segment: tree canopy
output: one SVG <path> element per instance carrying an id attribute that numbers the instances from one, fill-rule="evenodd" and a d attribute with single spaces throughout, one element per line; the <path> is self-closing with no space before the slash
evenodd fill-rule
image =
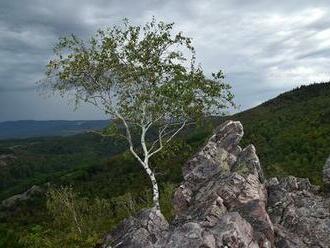
<path id="1" fill-rule="evenodd" d="M 126 18 L 122 25 L 100 30 L 86 42 L 74 35 L 60 39 L 54 50 L 55 56 L 48 64 L 46 74 L 48 79 L 41 82 L 49 88 L 62 93 L 74 93 L 76 104 L 80 101 L 90 102 L 103 110 L 113 118 L 118 118 L 116 113 L 120 113 L 128 121 L 138 124 L 152 120 L 166 121 L 177 119 L 196 117 L 202 114 L 220 114 L 232 101 L 233 96 L 229 90 L 230 86 L 222 81 L 224 77 L 221 71 L 212 74 L 212 79 L 207 78 L 201 66 L 196 65 L 196 57 L 191 38 L 185 36 L 180 32 L 172 35 L 173 23 L 158 22 L 154 19 L 143 27 L 131 25 Z"/>
<path id="2" fill-rule="evenodd" d="M 149 166 L 149 158 L 159 152 L 167 144 L 189 123 L 204 116 L 223 114 L 225 109 L 234 104 L 229 84 L 225 83 L 222 71 L 214 72 L 208 77 L 201 66 L 196 63 L 196 55 L 191 38 L 184 36 L 182 32 L 173 33 L 174 23 L 157 22 L 155 18 L 143 26 L 133 25 L 125 18 L 123 24 L 97 31 L 96 35 L 85 41 L 73 35 L 61 38 L 54 50 L 56 56 L 47 64 L 46 79 L 42 81 L 42 85 L 53 91 L 58 91 L 63 95 L 67 93 L 72 94 L 77 104 L 81 101 L 90 103 L 105 112 L 113 121 L 111 126 L 102 134 L 111 135 L 115 131 L 123 131 L 122 136 L 127 139 L 131 152 L 143 167 L 150 178 L 153 185 L 155 206 L 159 206 L 158 199 L 158 186 L 153 172 Z M 143 152 L 142 157 L 138 152 L 132 137 L 132 129 L 140 135 L 140 144 Z M 158 134 L 153 136 L 147 135 L 151 128 L 158 130 Z"/>

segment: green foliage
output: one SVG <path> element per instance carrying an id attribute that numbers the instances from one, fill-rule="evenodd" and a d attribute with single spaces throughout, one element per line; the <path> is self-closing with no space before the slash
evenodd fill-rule
<path id="1" fill-rule="evenodd" d="M 17 238 L 17 234 L 14 230 L 8 229 L 6 225 L 1 224 L 0 227 L 0 247 L 20 248 L 22 248 L 22 245 L 18 242 Z"/>
<path id="2" fill-rule="evenodd" d="M 104 225 L 100 225 L 98 237 L 92 235 L 93 242 L 109 231 L 124 218 L 143 208 L 151 206 L 150 180 L 142 173 L 142 168 L 136 165 L 136 161 L 128 151 L 113 156 L 106 161 L 109 154 L 105 152 L 91 157 L 89 167 L 82 163 L 91 153 L 86 152 L 83 147 L 89 147 L 93 150 L 101 146 L 106 146 L 113 139 L 93 139 L 94 144 L 85 134 L 61 139 L 47 139 L 39 144 L 29 145 L 32 141 L 27 139 L 22 147 L 16 149 L 16 155 L 21 154 L 30 163 L 38 163 L 36 157 L 39 153 L 45 156 L 42 166 L 49 162 L 49 166 L 45 168 L 44 173 L 47 177 L 49 182 L 54 185 L 73 185 L 75 203 L 83 209 L 88 209 L 90 203 L 95 210 L 95 198 L 104 199 L 111 204 L 109 222 Z M 0 232 L 0 240 L 4 242 L 13 242 L 13 240 L 21 240 L 18 247 L 38 247 L 37 244 L 46 247 L 45 240 L 52 242 L 53 246 L 61 240 L 72 242 L 80 237 L 72 234 L 76 229 L 64 229 L 59 226 L 68 227 L 72 224 L 59 225 L 70 218 L 64 218 L 65 211 L 60 210 L 61 214 L 57 215 L 48 210 L 44 201 L 37 202 L 34 198 L 33 202 L 22 203 L 17 206 L 17 212 L 13 216 L 8 212 L 4 212 L 6 218 L 2 220 L 4 227 L 11 235 Z M 162 211 L 169 220 L 173 217 L 171 200 L 175 186 L 182 180 L 181 171 L 181 166 L 198 148 L 204 142 L 205 138 L 212 130 L 207 131 L 201 127 L 196 129 L 191 127 L 170 145 L 165 147 L 152 161 L 160 184 L 160 203 Z M 57 146 L 64 142 L 67 146 L 64 152 L 74 148 L 70 146 L 80 145 L 76 148 L 82 152 L 67 153 L 67 158 L 72 157 L 71 161 L 77 166 L 68 166 L 68 170 L 64 170 L 58 174 L 54 173 L 51 167 L 62 163 L 63 157 L 57 155 L 57 151 L 52 145 Z M 26 184 L 26 188 L 31 187 L 35 181 L 31 179 L 38 173 L 38 165 L 36 171 L 32 170 L 30 176 L 30 182 L 26 177 L 14 179 L 19 183 L 23 180 Z M 48 206 L 57 206 L 52 212 L 59 211 L 61 204 L 57 201 L 50 201 L 50 195 L 48 195 Z M 85 235 L 79 245 L 83 245 L 88 242 Z M 17 187 L 13 185 L 8 188 L 7 193 Z M 12 141 L 7 141 L 2 143 L 12 145 Z M 51 156 L 55 156 L 54 161 L 50 160 Z M 23 162 L 18 165 L 24 168 Z M 94 210 L 89 216 L 95 215 Z M 205 136 L 199 134 L 202 130 Z M 98 222 L 94 224 L 88 224 L 94 227 Z M 17 162 L 10 165 L 15 167 Z M 5 177 L 3 182 L 7 183 Z M 5 238 L 10 236 L 10 240 Z M 82 174 L 84 176 L 76 176 Z M 98 217 L 90 217 L 94 219 Z"/>
<path id="3" fill-rule="evenodd" d="M 33 225 L 26 234 L 21 237 L 16 247 L 30 247 L 37 248 L 45 247 L 49 248 L 66 247 L 84 247 L 88 248 L 92 247 L 101 240 L 106 233 L 113 228 L 119 221 L 132 215 L 143 208 L 152 206 L 152 194 L 148 191 L 141 192 L 137 196 L 129 192 L 123 195 L 110 199 L 95 198 L 91 199 L 79 196 L 77 192 L 74 191 L 72 187 L 60 187 L 49 190 L 47 198 L 47 208 L 52 220 L 44 225 Z M 172 210 L 169 203 L 173 192 L 174 186 L 170 184 L 166 184 L 163 191 L 164 197 L 161 202 L 167 216 L 172 219 Z M 7 231 L 5 239 L 7 245 L 11 239 L 12 244 L 16 244 L 14 241 L 16 237 Z"/>
<path id="4" fill-rule="evenodd" d="M 127 140 L 130 151 L 143 167 L 152 182 L 154 207 L 159 208 L 159 200 L 158 185 L 154 172 L 149 163 L 150 158 L 161 151 L 186 125 L 208 115 L 221 115 L 224 110 L 233 105 L 233 97 L 228 84 L 223 81 L 224 77 L 222 71 L 211 74 L 211 78 L 207 76 L 201 66 L 197 65 L 195 51 L 190 38 L 185 36 L 181 32 L 173 33 L 174 23 L 157 22 L 154 18 L 142 26 L 131 25 L 126 18 L 121 26 L 116 25 L 99 31 L 86 42 L 73 35 L 61 38 L 54 49 L 55 57 L 47 64 L 46 78 L 41 81 L 41 86 L 53 92 L 58 92 L 62 95 L 67 94 L 73 95 L 76 105 L 81 101 L 88 102 L 101 110 L 113 120 L 110 126 L 103 131 L 102 136 L 112 136 L 116 133 Z M 134 140 L 133 133 L 137 133 L 139 137 L 138 147 L 142 147 L 143 155 L 138 155 Z M 158 135 L 154 136 L 149 134 L 151 128 L 158 130 Z"/>
<path id="5" fill-rule="evenodd" d="M 22 140 L 4 141 L 0 141 L 0 147 L 3 151 L 0 155 L 10 153 L 17 158 L 9 163 L 11 165 L 2 167 L 0 171 L 0 200 L 4 199 L 14 194 L 20 193 L 28 189 L 35 184 L 40 185 L 49 182 L 56 182 L 60 184 L 66 184 L 86 179 L 94 171 L 103 166 L 106 160 L 115 154 L 122 152 L 127 145 L 121 140 L 109 138 L 105 139 L 95 134 L 84 134 L 68 137 L 44 138 L 37 138 Z"/>
<path id="6" fill-rule="evenodd" d="M 53 220 L 48 226 L 44 227 L 38 225 L 32 227 L 29 234 L 23 238 L 21 242 L 28 247 L 47 247 L 51 248 L 60 247 L 92 247 L 113 224 L 112 215 L 112 204 L 107 200 L 96 198 L 92 200 L 80 197 L 69 187 L 62 187 L 58 189 L 51 189 L 48 194 L 47 201 L 47 208 Z"/>
<path id="7" fill-rule="evenodd" d="M 162 213 L 168 221 L 172 220 L 174 218 L 174 214 L 173 209 L 172 200 L 175 189 L 175 185 L 171 183 L 166 183 L 162 185 L 161 193 L 160 204 L 162 212 Z"/>
<path id="8" fill-rule="evenodd" d="M 325 162 L 330 153 L 330 83 L 321 83 L 308 86 L 304 86 L 283 94 L 252 109 L 235 115 L 229 119 L 240 120 L 243 124 L 245 131 L 245 135 L 243 139 L 243 144 L 247 144 L 251 143 L 255 145 L 263 167 L 267 176 L 276 176 L 291 175 L 308 178 L 315 184 L 322 185 L 322 177 L 321 172 Z"/>
<path id="9" fill-rule="evenodd" d="M 86 42 L 73 35 L 61 38 L 54 49 L 55 57 L 47 64 L 46 79 L 41 81 L 41 86 L 61 94 L 74 93 L 76 102 L 83 101 L 88 102 L 98 107 L 113 118 L 123 117 L 127 122 L 140 124 L 147 120 L 160 123 L 175 119 L 185 119 L 207 113 L 215 114 L 222 113 L 223 109 L 232 104 L 233 96 L 230 91 L 230 86 L 223 82 L 224 77 L 221 71 L 212 74 L 212 78 L 207 78 L 201 66 L 197 66 L 195 60 L 195 52 L 191 38 L 185 36 L 180 32 L 173 34 L 174 23 L 157 22 L 154 18 L 142 26 L 132 25 L 126 18 L 120 26 L 114 26 L 99 31 Z"/>

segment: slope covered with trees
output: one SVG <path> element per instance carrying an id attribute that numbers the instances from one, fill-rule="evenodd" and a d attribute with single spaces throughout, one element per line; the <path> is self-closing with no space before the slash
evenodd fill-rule
<path id="1" fill-rule="evenodd" d="M 321 83 L 301 87 L 285 93 L 254 108 L 230 117 L 231 119 L 240 120 L 243 124 L 246 134 L 244 140 L 245 143 L 251 143 L 255 145 L 263 165 L 265 171 L 268 176 L 279 175 L 292 175 L 310 178 L 313 183 L 321 185 L 321 171 L 326 159 L 330 153 L 330 83 Z"/>
<path id="2" fill-rule="evenodd" d="M 45 239 L 56 247 L 60 242 L 69 246 L 74 243 L 82 247 L 87 247 L 116 225 L 119 221 L 143 207 L 153 203 L 148 179 L 143 173 L 142 169 L 126 149 L 126 145 L 121 141 L 110 138 L 104 138 L 91 134 L 83 134 L 69 137 L 41 138 L 22 140 L 9 140 L 0 142 L 0 156 L 10 154 L 17 158 L 7 162 L 6 166 L 0 164 L 0 194 L 1 200 L 26 190 L 35 184 L 41 185 L 50 182 L 56 190 L 59 185 L 72 186 L 63 191 L 62 197 L 72 197 L 76 205 L 90 210 L 81 212 L 82 235 L 78 232 L 73 222 L 68 216 L 72 216 L 70 209 L 60 209 L 58 191 L 54 191 L 46 198 L 39 198 L 20 204 L 13 210 L 0 212 L 0 247 L 43 247 Z M 238 120 L 243 123 L 245 132 L 242 146 L 252 142 L 256 147 L 263 167 L 268 177 L 278 175 L 292 175 L 310 178 L 312 182 L 321 185 L 321 169 L 330 153 L 330 82 L 301 87 L 283 94 L 252 109 L 224 118 Z M 173 144 L 161 152 L 152 162 L 155 166 L 155 173 L 159 179 L 161 208 L 167 219 L 172 217 L 170 200 L 173 189 L 181 180 L 181 166 L 206 140 L 218 124 L 225 120 L 222 118 L 216 118 L 211 121 L 206 121 L 197 127 L 191 127 L 174 140 Z M 107 213 L 107 218 L 99 218 L 95 215 L 97 211 Z M 90 228 L 98 231 L 94 233 L 90 232 Z"/>

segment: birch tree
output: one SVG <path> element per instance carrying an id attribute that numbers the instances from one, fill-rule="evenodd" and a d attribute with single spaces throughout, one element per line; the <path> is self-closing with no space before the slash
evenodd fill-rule
<path id="1" fill-rule="evenodd" d="M 159 209 L 159 191 L 155 174 L 150 165 L 150 159 L 158 153 L 167 145 L 189 124 L 204 116 L 223 114 L 225 109 L 232 104 L 233 96 L 230 91 L 230 86 L 224 82 L 222 70 L 207 76 L 202 67 L 196 63 L 196 55 L 191 38 L 184 36 L 182 32 L 174 32 L 174 23 L 157 22 L 154 18 L 149 22 L 143 25 L 133 25 L 125 18 L 122 23 L 99 31 L 87 41 L 73 35 L 61 38 L 54 49 L 54 56 L 49 62 L 46 68 L 46 77 L 41 81 L 41 85 L 62 95 L 68 94 L 74 97 L 75 103 L 87 102 L 102 110 L 112 120 L 109 128 L 102 134 L 111 135 L 115 129 L 127 140 L 130 151 L 149 176 L 153 191 L 153 203 L 155 208 Z M 151 131 L 157 131 L 157 135 L 150 135 Z"/>

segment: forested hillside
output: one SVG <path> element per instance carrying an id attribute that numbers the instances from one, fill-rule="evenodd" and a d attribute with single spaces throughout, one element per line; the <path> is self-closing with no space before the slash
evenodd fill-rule
<path id="1" fill-rule="evenodd" d="M 14 194 L 20 193 L 26 190 L 34 184 L 38 185 L 50 182 L 56 182 L 57 184 L 66 183 L 70 183 L 77 178 L 82 178 L 90 172 L 95 170 L 100 167 L 114 155 L 124 150 L 127 146 L 122 142 L 117 140 L 105 139 L 95 134 L 83 134 L 68 137 L 38 138 L 15 140 L 0 141 L 0 171 L 0 201 Z"/>
<path id="2" fill-rule="evenodd" d="M 252 143 L 256 146 L 263 166 L 268 176 L 279 175 L 294 175 L 300 177 L 309 177 L 313 183 L 321 184 L 321 171 L 326 159 L 330 153 L 330 83 L 321 83 L 301 87 L 285 93 L 254 108 L 237 114 L 230 118 L 241 121 L 244 126 L 246 134 L 244 138 L 245 144 Z"/>
<path id="3" fill-rule="evenodd" d="M 42 185 L 44 189 L 52 189 L 61 185 L 72 188 L 75 206 L 83 211 L 90 223 L 83 226 L 93 228 L 86 230 L 86 236 L 80 237 L 72 227 L 71 223 L 61 215 L 69 216 L 73 213 L 66 213 L 63 209 L 59 210 L 62 204 L 57 202 L 58 198 L 50 199 L 51 210 L 49 207 L 49 200 L 36 196 L 26 201 L 19 202 L 10 208 L 1 208 L 0 217 L 0 247 L 43 247 L 44 242 L 51 242 L 54 247 L 65 244 L 69 247 L 87 247 L 101 237 L 103 232 L 112 228 L 121 220 L 141 208 L 151 203 L 149 180 L 131 155 L 126 149 L 126 144 L 119 140 L 105 139 L 94 134 L 85 134 L 69 137 L 4 141 L 0 145 L 2 154 L 11 154 L 6 165 L 2 166 L 0 175 L 1 187 L 0 196 L 2 200 L 12 195 L 27 190 L 34 184 Z M 160 153 L 157 158 L 152 161 L 160 186 L 161 196 L 161 206 L 167 217 L 171 218 L 172 212 L 170 201 L 173 190 L 177 183 L 181 181 L 181 165 L 195 152 L 212 130 L 212 124 L 206 124 L 201 127 L 189 130 L 189 134 L 176 140 L 172 145 Z M 97 220 L 96 213 L 102 210 L 106 215 Z M 66 193 L 69 188 L 65 188 Z"/>
<path id="4" fill-rule="evenodd" d="M 123 218 L 150 203 L 149 182 L 143 171 L 132 157 L 126 150 L 126 145 L 122 140 L 105 139 L 94 134 L 81 134 L 68 137 L 40 138 L 21 140 L 8 140 L 0 142 L 0 186 L 0 199 L 2 200 L 14 194 L 23 192 L 33 185 L 44 185 L 49 182 L 51 188 L 71 185 L 78 199 L 91 199 L 77 201 L 79 206 L 87 206 L 91 209 L 96 206 L 93 199 L 106 199 L 107 218 L 102 218 L 99 223 L 93 214 L 86 219 L 96 219 L 88 224 L 89 228 L 96 224 L 94 233 L 88 229 L 89 236 L 84 237 L 80 247 L 95 241 L 105 232 L 112 228 Z M 216 118 L 211 121 L 206 121 L 199 126 L 186 130 L 184 134 L 176 139 L 174 143 L 152 161 L 161 189 L 161 206 L 165 215 L 170 219 L 172 215 L 170 201 L 173 189 L 181 180 L 181 166 L 206 140 L 215 126 L 227 119 L 239 120 L 243 123 L 245 134 L 242 146 L 252 143 L 256 146 L 262 164 L 268 177 L 276 175 L 291 175 L 310 178 L 313 183 L 321 184 L 321 169 L 330 153 L 330 82 L 308 86 L 304 86 L 281 95 L 254 108 L 226 118 Z M 33 242 L 41 244 L 44 237 L 54 244 L 65 241 L 78 243 L 79 237 L 74 236 L 70 225 L 54 218 L 54 208 L 47 207 L 45 199 L 38 197 L 27 202 L 20 203 L 13 209 L 1 211 L 0 219 L 0 247 L 25 247 Z M 55 204 L 52 197 L 50 203 Z M 104 219 L 112 220 L 104 223 Z M 18 238 L 24 241 L 17 242 Z M 67 226 L 62 228 L 57 225 Z"/>

